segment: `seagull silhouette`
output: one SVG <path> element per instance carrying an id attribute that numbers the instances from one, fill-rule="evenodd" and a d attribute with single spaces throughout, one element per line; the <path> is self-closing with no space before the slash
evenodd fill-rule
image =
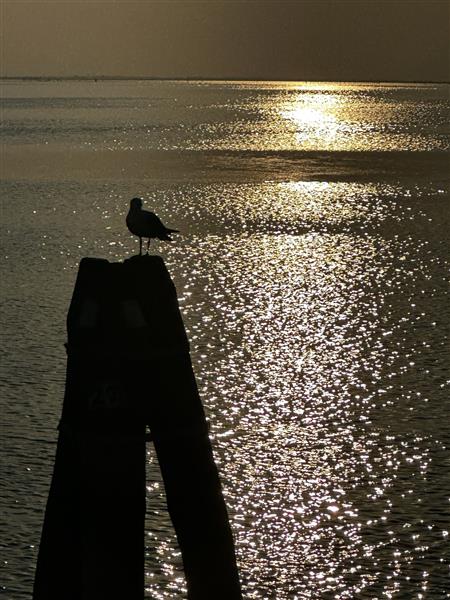
<path id="1" fill-rule="evenodd" d="M 140 255 L 142 255 L 142 238 L 147 238 L 147 254 L 148 252 L 151 238 L 157 238 L 161 240 L 172 241 L 172 238 L 168 235 L 171 233 L 178 233 L 179 230 L 167 228 L 160 220 L 155 213 L 148 211 L 142 209 L 142 199 L 138 198 L 133 198 L 130 203 L 130 208 L 126 218 L 126 223 L 129 230 L 132 234 L 139 237 L 140 245 Z"/>

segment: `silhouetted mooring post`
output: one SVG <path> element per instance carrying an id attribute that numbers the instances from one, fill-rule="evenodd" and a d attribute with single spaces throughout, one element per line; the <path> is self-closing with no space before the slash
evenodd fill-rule
<path id="1" fill-rule="evenodd" d="M 118 264 L 96 259 L 82 259 L 68 315 L 68 355 L 66 389 L 52 481 L 45 517 L 34 585 L 34 600 L 144 600 L 145 426 L 150 428 L 165 486 L 169 511 L 181 549 L 190 600 L 230 600 L 241 599 L 232 535 L 208 436 L 207 426 L 191 365 L 188 342 L 179 309 L 174 285 L 161 258 L 154 256 L 142 256 Z"/>

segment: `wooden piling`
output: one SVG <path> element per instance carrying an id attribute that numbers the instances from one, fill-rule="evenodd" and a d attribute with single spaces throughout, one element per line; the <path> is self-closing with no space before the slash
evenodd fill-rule
<path id="1" fill-rule="evenodd" d="M 191 364 L 188 341 L 179 309 L 175 288 L 162 258 L 142 255 L 118 264 L 96 259 L 82 259 L 68 315 L 67 378 L 54 470 L 44 522 L 35 579 L 33 600 L 142 600 L 144 596 L 145 446 L 146 425 L 150 428 L 166 491 L 168 508 L 181 550 L 190 600 L 241 600 L 241 595 L 230 526 L 208 435 L 206 422 Z"/>

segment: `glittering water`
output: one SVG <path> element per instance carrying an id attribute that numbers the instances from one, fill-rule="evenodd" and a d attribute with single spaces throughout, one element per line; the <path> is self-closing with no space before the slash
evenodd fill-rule
<path id="1" fill-rule="evenodd" d="M 176 283 L 191 344 L 194 368 L 211 427 L 211 436 L 229 510 L 246 600 L 418 598 L 449 599 L 450 464 L 449 373 L 449 201 L 443 152 L 450 145 L 445 126 L 448 101 L 446 86 L 128 82 L 11 82 L 4 85 L 4 174 L 2 200 L 2 326 L 1 363 L 2 457 L 0 503 L 1 590 L 9 600 L 29 599 L 54 454 L 65 376 L 65 317 L 79 260 L 86 255 L 121 260 L 136 251 L 137 245 L 124 228 L 129 198 L 141 194 L 165 222 L 183 231 L 175 244 L 154 246 L 164 257 Z M 146 597 L 154 600 L 185 597 L 181 559 L 167 512 L 156 459 L 149 447 L 148 466 Z"/>

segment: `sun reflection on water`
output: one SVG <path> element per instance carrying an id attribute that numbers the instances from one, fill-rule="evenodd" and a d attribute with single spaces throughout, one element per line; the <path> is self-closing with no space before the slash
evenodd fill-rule
<path id="1" fill-rule="evenodd" d="M 390 100 L 389 94 L 384 94 L 382 103 L 373 88 L 364 84 L 343 86 L 338 84 L 299 84 L 288 87 L 284 94 L 280 94 L 277 104 L 272 107 L 272 112 L 277 113 L 281 118 L 278 124 L 278 136 L 282 136 L 284 148 L 301 150 L 366 152 L 370 151 L 415 150 L 434 149 L 428 138 L 429 128 L 427 122 L 429 117 L 426 104 L 419 106 L 412 95 L 409 102 L 399 104 Z M 449 145 L 445 140 L 445 106 L 441 102 L 442 114 L 442 145 L 439 149 L 444 150 Z M 406 86 L 403 93 L 407 94 L 415 88 Z M 411 135 L 412 118 L 414 122 L 415 134 Z"/>
<path id="2" fill-rule="evenodd" d="M 196 239 L 190 248 L 203 293 L 189 283 L 184 310 L 200 316 L 189 324 L 195 362 L 212 427 L 212 437 L 228 501 L 247 598 L 351 598 L 378 595 L 391 597 L 398 591 L 412 595 L 424 585 L 420 568 L 431 569 L 430 542 L 443 558 L 446 520 L 426 508 L 424 493 L 443 511 L 444 496 L 428 482 L 433 460 L 440 461 L 446 450 L 437 437 L 406 426 L 412 416 L 401 409 L 397 421 L 389 417 L 397 405 L 407 408 L 409 395 L 426 392 L 426 382 L 418 383 L 409 353 L 398 351 L 408 345 L 408 328 L 419 318 L 427 332 L 433 330 L 427 314 L 408 299 L 416 286 L 426 281 L 429 261 L 434 260 L 426 243 L 397 237 L 398 226 L 410 219 L 407 190 L 394 186 L 304 182 L 235 187 L 220 204 L 200 203 L 199 211 L 207 210 L 225 229 L 224 233 Z M 432 572 L 433 589 L 444 589 L 445 558 Z M 418 209 L 413 218 L 427 224 L 428 215 Z M 234 235 L 233 231 L 244 226 L 245 234 Z M 209 350 L 200 342 L 205 335 L 209 342 Z M 420 532 L 417 538 L 407 533 L 412 529 Z M 425 404 L 409 405 L 413 412 Z M 210 196 L 218 195 L 214 185 Z M 428 543 L 419 544 L 422 535 Z"/>
<path id="3" fill-rule="evenodd" d="M 302 93 L 297 96 L 291 97 L 284 107 L 279 110 L 282 117 L 292 122 L 295 126 L 295 134 L 298 145 L 310 144 L 314 141 L 316 142 L 320 139 L 321 145 L 326 146 L 331 144 L 335 141 L 337 136 L 342 134 L 346 125 L 343 116 L 346 106 L 345 98 L 335 94 Z"/>

